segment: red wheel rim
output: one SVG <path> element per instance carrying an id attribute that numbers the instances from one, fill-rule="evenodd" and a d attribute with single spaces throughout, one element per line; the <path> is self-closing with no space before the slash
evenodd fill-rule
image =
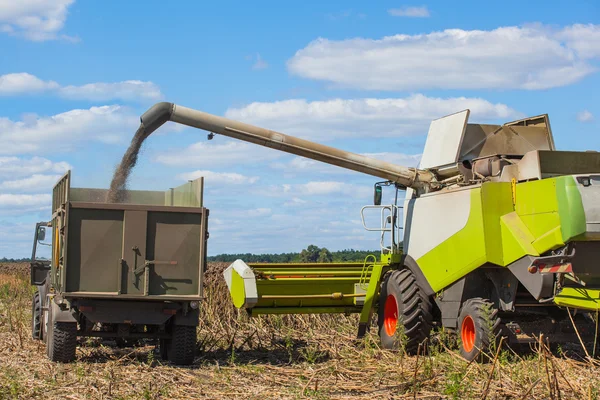
<path id="1" fill-rule="evenodd" d="M 474 320 L 468 315 L 462 320 L 461 333 L 461 339 L 463 347 L 466 352 L 471 352 L 474 346 L 476 333 L 475 332 Z"/>
<path id="2" fill-rule="evenodd" d="M 393 295 L 388 295 L 385 302 L 384 309 L 384 327 L 385 331 L 388 336 L 394 336 L 397 328 L 398 318 L 398 309 L 396 300 Z"/>

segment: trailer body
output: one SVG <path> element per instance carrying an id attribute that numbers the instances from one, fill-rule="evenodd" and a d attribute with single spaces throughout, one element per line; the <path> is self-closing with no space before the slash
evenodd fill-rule
<path id="1" fill-rule="evenodd" d="M 177 363 L 189 363 L 192 359 L 199 314 L 199 306 L 202 299 L 202 278 L 206 265 L 206 251 L 208 210 L 202 206 L 203 179 L 199 179 L 165 192 L 155 191 L 127 191 L 123 203 L 105 203 L 107 190 L 74 188 L 70 187 L 70 171 L 55 186 L 53 192 L 53 217 L 48 226 L 52 228 L 52 258 L 45 262 L 36 261 L 32 262 L 32 284 L 38 285 L 39 291 L 41 329 L 33 335 L 46 340 L 50 358 L 59 361 L 71 361 L 75 355 L 71 350 L 73 338 L 84 336 L 116 338 L 119 343 L 145 338 L 154 338 L 160 341 L 162 354 Z M 57 331 L 63 339 L 62 329 L 68 333 L 70 344 L 56 343 Z M 42 225 L 38 224 L 35 244 L 39 236 Z M 182 352 L 177 348 L 181 344 L 188 349 Z"/>

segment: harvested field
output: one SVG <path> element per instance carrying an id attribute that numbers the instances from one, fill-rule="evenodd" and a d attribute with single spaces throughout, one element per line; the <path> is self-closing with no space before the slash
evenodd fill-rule
<path id="1" fill-rule="evenodd" d="M 390 399 L 394 398 L 425 399 L 507 399 L 600 399 L 600 368 L 595 361 L 585 360 L 578 345 L 566 346 L 551 355 L 545 348 L 518 355 L 503 346 L 486 364 L 466 363 L 452 348 L 452 339 L 438 332 L 432 340 L 429 355 L 416 357 L 379 349 L 375 328 L 363 341 L 354 341 L 357 320 L 355 316 L 271 316 L 252 320 L 232 307 L 221 274 L 224 264 L 212 263 L 207 273 L 206 286 L 207 298 L 203 305 L 201 325 L 198 329 L 199 354 L 193 367 L 179 368 L 163 363 L 150 343 L 142 347 L 119 349 L 107 341 L 85 340 L 80 343 L 77 362 L 65 365 L 51 363 L 46 358 L 43 343 L 32 340 L 30 334 L 30 305 L 33 289 L 28 285 L 28 265 L 0 265 L 0 398 L 139 399 L 178 399 L 199 398 L 222 399 L 286 399 L 305 398 L 328 399 Z"/>

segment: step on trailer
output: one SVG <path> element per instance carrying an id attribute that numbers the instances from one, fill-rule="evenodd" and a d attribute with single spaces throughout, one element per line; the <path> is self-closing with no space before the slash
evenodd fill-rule
<path id="1" fill-rule="evenodd" d="M 201 178 L 165 192 L 127 190 L 121 203 L 105 203 L 107 190 L 74 188 L 70 186 L 71 176 L 69 171 L 53 188 L 52 218 L 50 222 L 38 223 L 36 227 L 31 267 L 31 283 L 37 286 L 32 303 L 32 337 L 46 342 L 47 355 L 52 361 L 69 362 L 76 359 L 77 337 L 98 337 L 115 339 L 118 344 L 127 344 L 146 338 L 158 339 L 161 356 L 176 364 L 191 364 L 194 359 L 200 303 L 202 296 L 202 279 L 206 264 L 206 251 L 208 210 L 202 206 L 203 182 Z M 51 247 L 51 256 L 43 260 L 39 255 L 45 246 Z"/>
<path id="2" fill-rule="evenodd" d="M 466 110 L 435 120 L 431 124 L 419 168 L 404 167 L 170 103 L 153 105 L 141 118 L 141 126 L 148 135 L 168 120 L 208 131 L 210 140 L 219 134 L 385 179 L 375 184 L 375 205 L 362 208 L 363 224 L 368 230 L 381 232 L 381 258 L 370 257 L 361 264 L 302 264 L 247 265 L 241 260 L 234 262 L 224 273 L 234 304 L 253 315 L 292 313 L 360 313 L 359 337 L 366 333 L 373 312 L 377 311 L 379 335 L 384 348 L 394 349 L 403 344 L 409 353 L 416 353 L 436 325 L 458 332 L 461 353 L 468 361 L 477 358 L 488 350 L 501 334 L 511 343 L 531 343 L 542 333 L 555 342 L 593 339 L 597 334 L 600 302 L 600 152 L 556 151 L 548 116 L 542 115 L 498 125 L 468 123 L 470 111 Z M 383 189 L 386 185 L 395 190 L 393 203 L 381 206 Z M 377 213 L 381 223 L 371 227 L 367 213 Z"/>

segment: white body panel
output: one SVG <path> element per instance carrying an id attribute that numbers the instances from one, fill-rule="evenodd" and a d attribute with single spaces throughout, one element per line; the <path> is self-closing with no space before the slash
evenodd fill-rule
<path id="1" fill-rule="evenodd" d="M 465 110 L 436 120 L 431 123 L 419 168 L 425 169 L 457 163 L 464 134 L 466 129 L 470 111 Z"/>
<path id="2" fill-rule="evenodd" d="M 404 251 L 416 261 L 444 241 L 448 239 L 466 226 L 470 214 L 471 204 L 471 190 L 461 190 L 440 194 L 425 195 L 415 199 L 411 199 L 413 190 L 408 189 L 404 207 Z"/>

